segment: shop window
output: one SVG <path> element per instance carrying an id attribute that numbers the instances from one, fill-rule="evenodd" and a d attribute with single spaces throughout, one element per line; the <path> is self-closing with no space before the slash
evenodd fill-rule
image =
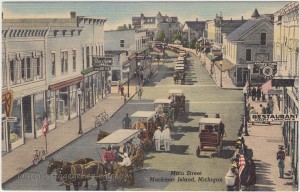
<path id="1" fill-rule="evenodd" d="M 15 122 L 9 122 L 8 125 L 10 129 L 10 141 L 12 144 L 21 139 L 22 139 L 23 134 L 22 130 L 21 112 L 21 101 L 19 100 L 15 100 L 13 103 L 13 112 L 12 116 L 15 117 L 17 117 L 17 121 Z"/>
<path id="2" fill-rule="evenodd" d="M 72 54 L 73 66 L 73 71 L 76 71 L 76 50 L 72 50 Z"/>
<path id="3" fill-rule="evenodd" d="M 35 130 L 40 130 L 42 128 L 42 124 L 45 114 L 44 115 L 45 111 L 44 102 L 44 97 L 43 93 L 39 93 L 41 94 L 36 94 L 34 97 L 34 108 L 35 106 L 34 110 L 35 116 L 34 115 L 35 121 Z"/>
<path id="4" fill-rule="evenodd" d="M 266 45 L 266 33 L 261 33 L 261 45 Z"/>
<path id="5" fill-rule="evenodd" d="M 120 70 L 112 70 L 112 81 L 117 81 L 121 80 L 121 75 Z"/>
<path id="6" fill-rule="evenodd" d="M 246 61 L 251 61 L 252 53 L 251 54 L 251 49 L 246 49 Z"/>
<path id="7" fill-rule="evenodd" d="M 55 67 L 56 63 L 55 58 L 55 53 L 51 53 L 52 69 L 52 76 L 55 76 L 56 70 L 55 72 L 56 65 Z"/>

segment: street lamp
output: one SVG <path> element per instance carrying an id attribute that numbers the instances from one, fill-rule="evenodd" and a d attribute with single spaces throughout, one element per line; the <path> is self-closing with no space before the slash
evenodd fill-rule
<path id="1" fill-rule="evenodd" d="M 252 65 L 248 64 L 248 99 L 250 97 L 251 85 L 251 81 L 250 83 L 251 79 L 251 75 L 250 77 L 251 70 L 251 66 Z"/>
<path id="2" fill-rule="evenodd" d="M 130 95 L 129 91 L 129 87 L 130 75 L 130 67 L 127 69 L 129 69 L 128 72 L 128 79 L 127 83 L 128 87 L 128 99 Z"/>
<path id="3" fill-rule="evenodd" d="M 140 62 L 139 60 L 137 64 L 138 66 L 138 74 L 139 86 L 140 84 Z"/>
<path id="4" fill-rule="evenodd" d="M 81 113 L 81 106 L 82 92 L 80 88 L 79 87 L 77 91 L 79 102 L 79 129 L 78 134 L 83 134 L 82 128 Z"/>
<path id="5" fill-rule="evenodd" d="M 223 87 L 222 84 L 222 61 L 220 61 L 220 87 L 222 88 Z"/>
<path id="6" fill-rule="evenodd" d="M 248 117 L 247 102 L 247 90 L 245 89 L 243 90 L 244 96 L 244 119 L 245 133 L 244 135 L 247 136 L 249 136 L 248 129 L 248 122 L 247 124 Z"/>

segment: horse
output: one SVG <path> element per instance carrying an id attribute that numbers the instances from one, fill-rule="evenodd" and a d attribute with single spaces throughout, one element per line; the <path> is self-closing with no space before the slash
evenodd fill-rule
<path id="1" fill-rule="evenodd" d="M 141 146 L 139 146 L 136 150 L 136 152 L 130 156 L 130 159 L 132 163 L 133 167 L 137 168 L 138 169 L 142 168 L 143 166 L 144 161 L 144 157 L 143 150 Z"/>
<path id="2" fill-rule="evenodd" d="M 99 141 L 109 135 L 110 134 L 104 131 L 101 131 L 100 129 L 98 136 L 97 141 Z"/>
<path id="3" fill-rule="evenodd" d="M 134 184 L 133 169 L 133 165 L 129 166 L 129 167 L 118 165 L 120 164 L 116 161 L 111 162 L 113 163 L 107 163 L 106 165 L 106 169 L 112 176 L 112 178 L 114 178 L 116 182 L 117 183 L 122 186 L 126 184 L 132 185 Z"/>
<path id="4" fill-rule="evenodd" d="M 87 181 L 93 178 L 97 181 L 97 187 L 96 191 L 100 189 L 100 182 L 102 182 L 104 190 L 106 190 L 107 186 L 106 174 L 105 169 L 103 164 L 96 161 L 92 161 L 86 164 L 72 164 L 72 165 L 64 163 L 60 169 L 59 170 L 56 179 L 56 181 L 63 181 L 66 186 L 66 190 L 70 190 L 70 186 L 72 183 L 74 187 L 74 191 L 79 189 L 79 184 L 83 181 Z"/>
<path id="5" fill-rule="evenodd" d="M 55 170 L 58 171 L 63 165 L 64 164 L 70 165 L 75 164 L 85 164 L 95 160 L 91 159 L 92 158 L 83 158 L 73 162 L 61 161 L 55 161 L 52 157 L 49 161 L 49 163 L 47 169 L 47 173 L 48 175 L 53 174 L 51 173 Z M 84 188 L 88 188 L 88 183 L 87 180 L 84 186 Z"/>

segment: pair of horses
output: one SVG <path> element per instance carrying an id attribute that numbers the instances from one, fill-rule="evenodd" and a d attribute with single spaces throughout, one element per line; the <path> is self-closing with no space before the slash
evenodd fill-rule
<path id="1" fill-rule="evenodd" d="M 70 190 L 71 185 L 75 186 L 74 187 L 74 190 L 79 190 L 79 187 L 82 186 L 82 181 L 86 181 L 84 188 L 88 188 L 88 183 L 87 181 L 93 178 L 97 181 L 97 190 L 101 189 L 100 188 L 100 181 L 103 185 L 104 190 L 106 190 L 107 186 L 106 175 L 105 168 L 103 164 L 93 160 L 94 159 L 88 158 L 83 158 L 71 163 L 72 162 L 61 161 L 49 160 L 49 164 L 47 168 L 47 174 L 51 174 L 52 172 L 56 170 L 57 175 L 56 177 L 56 181 L 61 182 L 66 186 L 66 190 Z"/>

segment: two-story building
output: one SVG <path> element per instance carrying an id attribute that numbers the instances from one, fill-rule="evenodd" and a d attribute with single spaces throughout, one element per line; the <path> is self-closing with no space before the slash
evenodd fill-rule
<path id="1" fill-rule="evenodd" d="M 198 19 L 195 20 L 197 21 L 185 21 L 184 25 L 183 26 L 182 35 L 183 33 L 183 38 L 187 39 L 189 43 L 190 45 L 190 43 L 193 39 L 197 40 L 202 37 L 207 37 L 206 22 L 204 21 L 198 21 Z"/>
<path id="2" fill-rule="evenodd" d="M 286 114 L 299 114 L 299 43 L 299 2 L 291 2 L 279 10 L 274 14 L 274 40 L 273 57 L 277 64 L 278 68 L 276 78 L 291 79 L 295 81 L 294 85 L 289 87 L 277 87 L 282 90 L 282 95 L 280 105 L 280 109 L 281 113 Z M 287 155 L 291 157 L 291 165 L 292 169 L 291 172 L 293 176 L 294 183 L 297 184 L 298 182 L 298 170 L 299 145 L 298 141 L 299 129 L 299 121 L 289 122 L 283 122 L 283 134 L 285 147 L 287 150 Z"/>
<path id="3" fill-rule="evenodd" d="M 95 104 L 104 86 L 96 86 L 96 84 L 104 84 L 105 78 L 101 79 L 100 72 L 92 72 L 92 55 L 104 55 L 103 25 L 107 19 L 88 17 L 76 17 L 76 12 L 70 12 L 71 17 L 67 19 L 3 19 L 2 34 L 2 64 L 3 84 L 2 91 L 4 96 L 8 92 L 12 93 L 13 102 L 12 106 L 7 105 L 8 101 L 4 101 L 2 115 L 3 119 L 2 124 L 3 146 L 2 151 L 9 151 L 23 144 L 26 138 L 35 138 L 41 135 L 42 122 L 44 118 L 48 118 L 48 130 L 55 128 L 60 124 L 73 118 L 79 114 L 79 104 L 78 93 L 82 91 L 82 110 L 86 110 L 90 107 Z M 6 121 L 8 116 L 15 117 L 13 121 Z M 92 90 L 88 90 L 87 84 L 91 85 Z M 82 73 L 87 69 L 92 73 Z M 11 115 L 6 111 L 12 111 Z"/>
<path id="4" fill-rule="evenodd" d="M 270 21 L 265 18 L 260 16 L 256 8 L 253 14 L 252 13 L 251 19 L 246 22 L 227 36 L 224 34 L 223 36 L 224 42 L 222 47 L 223 51 L 223 57 L 231 66 L 228 74 L 232 81 L 236 86 L 244 86 L 245 82 L 248 81 L 249 69 L 247 68 L 251 67 L 250 72 L 251 74 L 260 73 L 260 71 L 255 64 L 256 62 L 267 61 L 273 61 L 273 38 L 274 26 Z"/>
<path id="5" fill-rule="evenodd" d="M 147 34 L 147 30 L 139 29 L 134 29 L 132 30 L 115 30 L 105 31 L 105 55 L 113 58 L 112 74 L 111 79 L 113 85 L 116 84 L 120 79 L 122 84 L 127 81 L 129 75 L 129 78 L 133 76 L 136 72 L 139 67 L 138 64 L 137 57 L 135 56 L 142 55 L 149 55 L 149 43 L 150 38 Z M 141 60 L 141 69 L 147 67 L 148 62 L 145 62 L 145 60 Z"/>

